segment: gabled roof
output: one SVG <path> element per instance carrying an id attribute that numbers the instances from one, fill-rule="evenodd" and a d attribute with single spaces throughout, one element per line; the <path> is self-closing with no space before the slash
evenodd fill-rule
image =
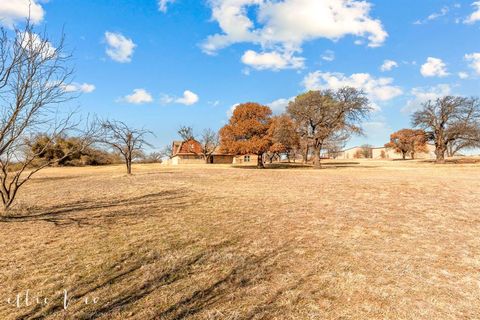
<path id="1" fill-rule="evenodd" d="M 178 141 L 174 141 L 172 145 L 172 156 L 179 155 L 198 155 L 202 153 L 202 148 L 199 142 L 193 139 L 188 139 L 190 140 L 182 141 L 183 142 Z"/>

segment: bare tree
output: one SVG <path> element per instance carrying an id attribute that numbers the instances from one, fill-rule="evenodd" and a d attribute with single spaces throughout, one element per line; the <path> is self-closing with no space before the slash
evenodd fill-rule
<path id="1" fill-rule="evenodd" d="M 132 161 L 141 155 L 144 146 L 153 146 L 145 140 L 146 135 L 154 134 L 148 130 L 140 129 L 135 129 L 120 121 L 115 121 L 107 120 L 102 122 L 101 126 L 102 130 L 102 136 L 99 140 L 99 142 L 104 143 L 120 153 L 124 159 L 127 170 L 127 174 L 132 174 Z"/>
<path id="2" fill-rule="evenodd" d="M 177 132 L 181 138 L 185 141 L 192 139 L 195 139 L 193 128 L 188 126 L 181 126 Z"/>
<path id="3" fill-rule="evenodd" d="M 445 163 L 445 155 L 448 149 L 449 144 L 459 147 L 479 145 L 480 129 L 480 102 L 478 98 L 470 98 L 450 96 L 446 96 L 435 101 L 429 101 L 423 104 L 422 110 L 415 112 L 412 117 L 412 121 L 413 125 L 425 129 L 430 139 L 434 141 L 436 149 L 436 163 Z"/>
<path id="4" fill-rule="evenodd" d="M 334 159 L 338 157 L 345 147 L 347 141 L 350 135 L 343 132 L 339 132 L 334 134 L 327 140 L 325 144 L 325 148 L 327 151 L 328 155 Z"/>
<path id="5" fill-rule="evenodd" d="M 480 135 L 477 137 L 472 137 L 468 139 L 460 139 L 453 141 L 449 142 L 447 145 L 447 154 L 449 157 L 453 157 L 458 155 L 460 151 L 467 149 L 471 149 L 480 148 Z"/>
<path id="6" fill-rule="evenodd" d="M 76 118 L 73 112 L 63 113 L 58 112 L 57 106 L 74 98 L 66 89 L 70 82 L 73 71 L 69 66 L 70 55 L 65 50 L 63 37 L 54 47 L 45 34 L 36 34 L 28 19 L 21 30 L 17 28 L 10 32 L 0 28 L 0 184 L 0 194 L 4 210 L 9 209 L 13 203 L 20 188 L 36 173 L 44 168 L 60 161 L 90 144 L 92 140 L 93 126 L 88 127 L 82 133 L 78 126 L 82 122 Z M 58 138 L 72 132 L 76 132 L 80 142 L 70 150 L 66 150 L 63 157 L 52 160 L 40 162 L 33 168 L 33 164 L 39 159 L 45 148 L 49 148 Z M 31 138 L 43 133 L 48 137 L 43 147 L 34 151 L 29 145 Z"/>
<path id="7" fill-rule="evenodd" d="M 199 143 L 200 143 L 202 151 L 202 154 L 207 164 L 210 160 L 213 154 L 219 146 L 220 144 L 219 137 L 218 133 L 211 129 L 205 129 L 201 134 Z"/>
<path id="8" fill-rule="evenodd" d="M 162 158 L 164 157 L 168 157 L 168 158 L 172 157 L 173 153 L 173 150 L 172 145 L 168 145 L 166 146 L 160 151 Z"/>
<path id="9" fill-rule="evenodd" d="M 310 91 L 304 94 L 297 96 L 294 101 L 289 103 L 287 111 L 300 129 L 300 135 L 304 141 L 304 145 L 309 145 L 310 141 L 315 153 L 315 163 L 317 167 L 321 167 L 321 153 L 327 142 L 337 132 L 362 134 L 362 130 L 358 125 L 360 121 L 366 118 L 371 110 L 368 100 L 363 92 L 351 87 L 345 87 L 334 92 L 330 90 L 320 91 Z"/>
<path id="10" fill-rule="evenodd" d="M 151 152 L 147 154 L 140 152 L 139 159 L 140 157 L 139 162 L 142 163 L 148 163 L 146 164 L 155 163 L 162 163 L 163 154 L 160 152 Z"/>
<path id="11" fill-rule="evenodd" d="M 361 146 L 361 150 L 360 152 L 362 157 L 366 159 L 369 159 L 373 157 L 372 151 L 373 147 L 374 146 L 367 144 L 365 144 Z"/>

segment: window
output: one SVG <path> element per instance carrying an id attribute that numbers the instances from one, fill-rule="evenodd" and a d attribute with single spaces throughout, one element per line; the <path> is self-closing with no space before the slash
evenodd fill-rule
<path id="1" fill-rule="evenodd" d="M 248 155 L 244 156 L 244 162 L 250 162 L 250 157 L 251 156 Z"/>

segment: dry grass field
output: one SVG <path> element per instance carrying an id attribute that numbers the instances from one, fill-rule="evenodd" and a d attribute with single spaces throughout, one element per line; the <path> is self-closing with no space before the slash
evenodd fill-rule
<path id="1" fill-rule="evenodd" d="M 301 168 L 266 170 L 220 166 L 171 167 L 158 165 L 134 166 L 134 176 L 126 176 L 122 166 L 90 168 L 54 168 L 43 171 L 25 187 L 19 198 L 14 214 L 0 220 L 0 319 L 374 319 L 479 319 L 480 313 L 480 164 L 453 164 L 438 166 L 423 162 L 391 162 L 366 161 L 338 166 L 331 164 L 320 170 Z M 64 290 L 70 305 L 64 310 Z M 18 307 L 15 300 L 17 294 L 21 295 Z M 24 298 L 28 289 L 28 306 Z"/>

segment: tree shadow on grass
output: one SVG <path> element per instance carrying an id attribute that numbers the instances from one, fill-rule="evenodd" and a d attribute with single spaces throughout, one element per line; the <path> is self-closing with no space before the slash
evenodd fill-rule
<path id="1" fill-rule="evenodd" d="M 164 209 L 169 208 L 180 208 L 185 207 L 189 204 L 188 200 L 187 191 L 183 189 L 178 189 L 174 190 L 168 190 L 144 195 L 127 199 L 114 200 L 108 201 L 80 201 L 58 206 L 51 207 L 47 210 L 35 210 L 25 213 L 0 217 L 0 222 L 6 223 L 17 222 L 22 222 L 41 221 L 53 223 L 57 226 L 62 226 L 74 224 L 81 226 L 92 225 L 98 220 L 103 220 L 111 218 L 116 218 L 141 215 L 141 211 L 135 209 L 135 207 L 142 206 L 148 203 L 150 209 L 160 206 Z M 84 212 L 106 209 L 115 209 L 109 212 L 92 215 L 85 215 Z"/>
<path id="2" fill-rule="evenodd" d="M 73 301 L 80 301 L 86 297 L 93 294 L 99 290 L 106 289 L 115 285 L 122 285 L 122 290 L 114 297 L 104 305 L 98 305 L 96 309 L 84 310 L 78 309 L 65 311 L 61 303 L 45 306 L 37 305 L 28 312 L 16 317 L 16 319 L 42 319 L 50 316 L 64 314 L 76 319 L 96 319 L 120 311 L 153 293 L 186 278 L 190 277 L 196 268 L 203 263 L 208 263 L 209 258 L 225 248 L 237 244 L 238 239 L 230 239 L 209 246 L 181 259 L 171 267 L 165 270 L 162 266 L 158 266 L 163 270 L 142 282 L 137 282 L 139 278 L 138 274 L 147 267 L 160 262 L 157 257 L 143 258 L 139 260 L 130 261 L 126 259 L 119 261 L 111 266 L 111 273 L 100 281 L 98 277 L 94 277 L 87 282 L 80 285 L 69 293 L 69 299 Z M 164 312 L 172 313 L 182 305 L 190 305 L 194 300 L 203 301 L 205 295 L 240 271 L 240 269 L 235 268 L 226 276 L 217 281 L 208 289 L 198 290 L 190 297 L 170 307 Z M 130 263 L 128 267 L 120 271 L 116 270 L 115 266 L 124 264 Z M 254 261 L 259 262 L 273 255 L 258 256 Z M 251 259 L 247 259 L 244 263 L 255 262 Z M 191 242 L 188 246 L 195 246 Z M 58 301 L 63 300 L 60 296 Z"/>

